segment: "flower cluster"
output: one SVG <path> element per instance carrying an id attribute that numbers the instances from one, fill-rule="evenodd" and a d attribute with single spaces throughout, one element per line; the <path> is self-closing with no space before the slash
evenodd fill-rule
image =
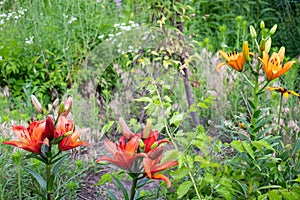
<path id="1" fill-rule="evenodd" d="M 128 171 L 129 175 L 136 176 L 140 178 L 146 177 L 150 179 L 155 179 L 162 180 L 166 182 L 168 189 L 171 185 L 171 182 L 165 175 L 156 173 L 177 165 L 179 163 L 176 161 L 169 161 L 162 163 L 161 162 L 164 149 L 163 143 L 169 143 L 169 141 L 164 139 L 162 140 L 158 140 L 159 132 L 151 129 L 151 123 L 147 123 L 146 127 L 144 128 L 142 132 L 136 134 L 130 131 L 129 127 L 126 124 L 121 118 L 120 121 L 120 127 L 123 134 L 119 141 L 119 144 L 115 144 L 115 143 L 109 140 L 105 140 L 105 145 L 107 149 L 113 157 L 103 156 L 97 159 L 96 162 L 107 161 L 124 170 Z"/>
<path id="2" fill-rule="evenodd" d="M 82 145 L 89 146 L 89 143 L 82 141 L 78 140 L 81 134 L 76 130 L 72 120 L 68 119 L 67 118 L 72 106 L 72 99 L 68 98 L 65 104 L 61 104 L 56 121 L 52 118 L 54 117 L 49 114 L 45 120 L 32 121 L 28 127 L 20 126 L 13 126 L 12 129 L 16 134 L 19 140 L 11 140 L 2 143 L 5 144 L 12 145 L 30 152 L 37 154 L 42 155 L 42 146 L 47 145 L 51 150 L 51 146 L 57 144 L 60 152 L 69 150 Z M 34 105 L 39 112 L 44 112 L 40 104 L 34 96 L 32 96 L 32 100 Z"/>

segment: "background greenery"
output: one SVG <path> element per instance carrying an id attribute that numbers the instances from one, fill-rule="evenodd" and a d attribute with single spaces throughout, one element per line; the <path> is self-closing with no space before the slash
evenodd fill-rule
<path id="1" fill-rule="evenodd" d="M 167 136 L 167 126 L 176 138 L 182 151 L 190 156 L 186 158 L 189 164 L 172 174 L 175 185 L 186 184 L 176 188 L 177 193 L 171 193 L 165 189 L 160 190 L 163 196 L 175 198 L 195 198 L 197 189 L 193 189 L 189 174 L 192 173 L 200 191 L 206 199 L 221 198 L 248 199 L 252 197 L 264 198 L 278 196 L 287 199 L 290 191 L 292 195 L 299 195 L 297 176 L 300 168 L 298 160 L 299 140 L 299 99 L 291 98 L 284 103 L 283 126 L 286 132 L 286 144 L 280 152 L 265 144 L 251 146 L 253 153 L 242 143 L 229 143 L 235 139 L 240 139 L 237 134 L 239 119 L 246 112 L 244 96 L 250 95 L 234 72 L 216 74 L 215 68 L 220 62 L 216 54 L 220 48 L 226 51 L 241 50 L 243 40 L 250 40 L 249 25 L 253 25 L 258 32 L 262 19 L 269 30 L 275 23 L 279 25 L 276 33 L 272 39 L 272 47 L 286 46 L 286 56 L 290 59 L 299 60 L 300 50 L 300 2 L 292 0 L 241 0 L 237 1 L 227 0 L 178 0 L 160 1 L 154 0 L 142 1 L 122 0 L 120 5 L 115 1 L 93 0 L 29 0 L 25 1 L 5 0 L 0 2 L 0 84 L 1 88 L 0 105 L 2 141 L 12 137 L 9 125 L 23 123 L 33 117 L 42 118 L 34 111 L 29 96 L 34 93 L 45 107 L 57 98 L 72 95 L 74 99 L 73 119 L 82 128 L 90 128 L 83 137 L 97 147 L 101 146 L 101 137 L 114 137 L 119 134 L 116 119 L 121 116 L 129 122 L 132 129 L 138 131 L 147 118 L 152 118 L 154 126 Z M 192 110 L 186 102 L 182 77 L 178 69 L 180 58 L 176 53 L 176 44 L 168 50 L 162 50 L 156 47 L 141 49 L 127 49 L 123 53 L 119 52 L 101 66 L 97 66 L 100 72 L 90 71 L 88 60 L 91 53 L 115 40 L 119 43 L 123 38 L 118 35 L 138 26 L 154 27 L 158 28 L 165 27 L 169 30 L 180 30 L 191 43 L 192 53 L 202 58 L 191 62 L 189 78 L 196 106 Z M 36 198 L 33 193 L 29 175 L 23 172 L 19 165 L 40 167 L 38 163 L 18 161 L 19 156 L 24 157 L 24 152 L 14 152 L 13 161 L 11 157 L 11 147 L 0 145 L 1 157 L 1 199 L 8 199 L 16 196 L 16 191 L 11 189 L 18 182 L 18 178 L 10 175 L 20 173 L 22 177 L 23 196 L 32 199 Z M 74 177 L 63 191 L 68 191 L 70 199 L 77 197 L 77 192 L 82 186 L 79 178 L 90 172 L 88 164 L 93 163 L 98 152 L 94 150 L 88 162 L 72 161 L 61 174 L 62 180 L 66 177 Z M 300 92 L 299 63 L 296 63 L 290 71 L 279 80 L 286 88 Z M 192 123 L 188 114 L 195 110 L 205 128 L 191 131 Z M 271 114 L 276 113 L 278 104 L 278 93 L 264 96 L 270 100 Z M 253 192 L 249 194 L 248 176 L 253 176 Z M 100 59 L 111 52 L 103 52 L 95 55 Z M 281 161 L 273 157 L 274 152 L 279 155 Z M 145 192 L 145 195 L 156 197 L 154 193 Z M 268 143 L 273 145 L 274 141 L 267 138 Z M 165 115 L 160 115 L 162 110 L 167 111 Z M 110 46 L 117 49 L 118 43 Z M 147 97 L 136 102 L 132 100 Z"/>

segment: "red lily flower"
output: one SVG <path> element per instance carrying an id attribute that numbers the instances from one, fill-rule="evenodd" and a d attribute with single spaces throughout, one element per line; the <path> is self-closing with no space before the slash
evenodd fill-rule
<path id="1" fill-rule="evenodd" d="M 31 122 L 31 123 L 28 128 L 27 128 L 23 126 L 12 126 L 12 130 L 16 133 L 20 141 L 12 140 L 4 142 L 2 143 L 5 144 L 12 145 L 30 152 L 40 154 L 42 145 L 44 144 L 48 145 L 48 141 L 46 139 L 46 135 L 44 131 L 45 129 L 45 120 L 41 120 L 39 121 L 35 121 Z"/>
<path id="2" fill-rule="evenodd" d="M 157 130 L 150 130 L 150 133 L 148 137 L 143 140 L 145 147 L 144 145 L 144 150 L 147 154 L 151 149 L 151 147 L 153 148 L 152 144 L 153 146 L 156 142 L 157 143 L 156 147 L 160 145 L 162 143 L 169 143 L 171 142 L 165 139 L 161 140 L 159 140 L 157 141 L 159 134 Z"/>
<path id="3" fill-rule="evenodd" d="M 107 156 L 103 156 L 97 159 L 96 162 L 107 161 L 125 170 L 132 171 L 132 167 L 134 163 L 138 157 L 144 157 L 147 155 L 143 153 L 136 153 L 137 149 L 139 145 L 138 140 L 139 142 L 139 137 L 132 137 L 126 145 L 125 137 L 123 135 L 120 140 L 120 144 L 118 145 L 117 145 L 113 142 L 109 140 L 104 141 L 106 147 L 108 151 L 112 154 L 113 158 Z"/>
<path id="4" fill-rule="evenodd" d="M 168 161 L 162 164 L 160 164 L 162 156 L 163 151 L 163 147 L 159 147 L 154 149 L 149 153 L 148 152 L 148 157 L 145 157 L 143 160 L 143 164 L 146 176 L 150 179 L 156 179 L 165 181 L 167 185 L 167 189 L 168 188 L 171 186 L 171 182 L 170 181 L 165 175 L 161 174 L 157 174 L 157 172 L 159 172 L 174 166 L 178 165 L 178 162 L 176 161 Z"/>
<path id="5" fill-rule="evenodd" d="M 47 116 L 46 120 L 44 133 L 46 136 L 50 141 L 53 140 L 54 136 L 54 125 L 53 121 L 52 116 L 48 115 L 50 116 Z"/>

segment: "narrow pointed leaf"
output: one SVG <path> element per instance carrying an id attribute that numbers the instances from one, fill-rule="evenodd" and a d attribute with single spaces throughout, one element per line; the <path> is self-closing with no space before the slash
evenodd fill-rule
<path id="1" fill-rule="evenodd" d="M 60 159 L 53 168 L 52 171 L 52 173 L 50 173 L 56 175 L 57 174 L 60 167 L 63 163 L 63 161 L 67 158 L 64 156 L 60 158 Z"/>
<path id="2" fill-rule="evenodd" d="M 118 199 L 111 190 L 107 190 L 108 196 L 109 199 L 112 200 L 118 200 Z"/>
<path id="3" fill-rule="evenodd" d="M 116 186 L 121 189 L 122 192 L 125 200 L 129 200 L 129 196 L 125 188 L 121 182 L 113 175 L 112 176 L 116 183 Z"/>
<path id="4" fill-rule="evenodd" d="M 43 177 L 36 172 L 26 167 L 23 168 L 32 175 L 37 181 L 41 187 L 42 189 L 46 191 L 46 182 Z"/>

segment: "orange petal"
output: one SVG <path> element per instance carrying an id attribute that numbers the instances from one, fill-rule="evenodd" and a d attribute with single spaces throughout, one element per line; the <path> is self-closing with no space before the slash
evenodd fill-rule
<path id="1" fill-rule="evenodd" d="M 220 55 L 226 60 L 229 61 L 229 59 L 228 55 L 225 51 L 221 50 L 219 50 Z"/>
<path id="2" fill-rule="evenodd" d="M 165 181 L 166 185 L 167 183 L 167 188 L 170 188 L 171 186 L 171 182 L 170 181 L 165 175 L 161 174 L 154 174 L 152 177 L 152 179 L 162 180 Z"/>
<path id="3" fill-rule="evenodd" d="M 217 71 L 219 71 L 221 67 L 222 67 L 228 64 L 227 62 L 222 62 L 224 63 L 220 63 L 217 67 L 217 69 L 216 67 Z"/>
<path id="4" fill-rule="evenodd" d="M 176 161 L 170 161 L 166 162 L 162 164 L 154 166 L 151 168 L 151 172 L 154 173 L 159 172 L 174 166 L 178 165 L 178 162 Z"/>
<path id="5" fill-rule="evenodd" d="M 276 75 L 278 77 L 282 75 L 290 69 L 295 62 L 296 61 L 290 61 L 286 63 L 285 63 L 282 69 L 281 71 L 280 69 L 279 73 L 278 71 Z"/>

